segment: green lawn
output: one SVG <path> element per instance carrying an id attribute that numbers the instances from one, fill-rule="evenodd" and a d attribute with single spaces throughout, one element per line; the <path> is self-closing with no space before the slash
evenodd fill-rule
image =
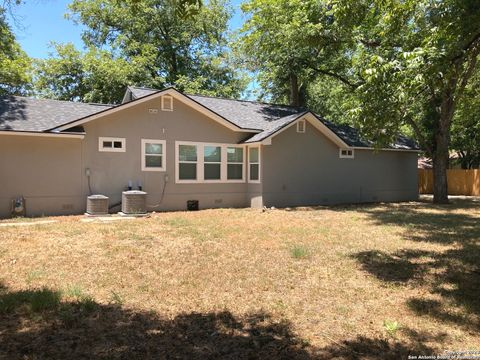
<path id="1" fill-rule="evenodd" d="M 80 222 L 81 217 L 59 217 L 55 223 L 0 227 L 0 358 L 14 359 L 87 358 L 233 358 L 400 359 L 412 355 L 440 354 L 446 350 L 454 351 L 480 348 L 480 202 L 461 200 L 447 206 L 435 206 L 427 202 L 284 210 L 229 209 L 155 214 L 149 218 L 114 222 Z"/>

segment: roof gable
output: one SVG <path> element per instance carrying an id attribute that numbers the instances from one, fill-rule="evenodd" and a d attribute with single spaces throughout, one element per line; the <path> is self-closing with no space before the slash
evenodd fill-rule
<path id="1" fill-rule="evenodd" d="M 176 99 L 194 108 L 201 113 L 225 126 L 233 131 L 248 132 L 257 132 L 260 130 L 254 129 L 250 129 L 241 127 L 207 107 L 201 104 L 173 88 L 168 88 L 160 91 L 149 90 L 147 94 L 138 98 L 134 96 L 132 100 L 124 102 L 116 107 L 99 112 L 57 127 L 48 130 L 55 131 L 63 131 L 75 126 L 77 126 L 94 120 L 101 117 L 136 105 L 155 98 L 167 95 L 173 96 Z M 126 91 L 131 91 L 131 87 Z M 126 95 L 123 99 L 128 98 Z"/>

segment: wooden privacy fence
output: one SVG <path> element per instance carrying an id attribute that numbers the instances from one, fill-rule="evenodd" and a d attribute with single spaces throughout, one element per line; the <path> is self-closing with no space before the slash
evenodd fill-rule
<path id="1" fill-rule="evenodd" d="M 457 195 L 480 196 L 480 169 L 470 170 L 456 169 L 447 170 L 448 192 L 449 195 Z M 433 193 L 433 170 L 419 169 L 418 177 L 419 191 L 420 194 L 429 194 Z"/>

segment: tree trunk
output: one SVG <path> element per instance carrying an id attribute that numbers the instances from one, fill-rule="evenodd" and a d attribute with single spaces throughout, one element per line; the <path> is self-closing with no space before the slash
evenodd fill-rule
<path id="1" fill-rule="evenodd" d="M 452 93 L 452 91 L 447 91 L 442 98 L 438 126 L 435 132 L 435 144 L 433 154 L 433 191 L 434 195 L 433 202 L 439 204 L 445 204 L 449 203 L 448 196 L 448 189 L 447 172 L 449 160 L 449 152 L 450 134 L 451 122 L 455 108 Z"/>
<path id="2" fill-rule="evenodd" d="M 298 78 L 295 74 L 291 74 L 290 77 L 290 105 L 298 107 L 299 105 L 300 107 L 300 95 L 299 91 Z"/>
<path id="3" fill-rule="evenodd" d="M 448 191 L 447 172 L 449 156 L 448 155 L 448 148 L 440 148 L 437 142 L 437 148 L 434 154 L 433 159 L 433 191 L 434 195 L 433 202 L 439 204 L 445 204 L 449 202 L 448 197 Z"/>

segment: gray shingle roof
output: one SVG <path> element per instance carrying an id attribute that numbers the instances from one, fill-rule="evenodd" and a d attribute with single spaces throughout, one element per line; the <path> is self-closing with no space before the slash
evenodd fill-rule
<path id="1" fill-rule="evenodd" d="M 28 98 L 12 96 L 0 97 L 0 131 L 26 131 L 45 132 L 111 108 L 111 105 L 101 105 L 53 100 Z M 261 141 L 283 128 L 308 112 L 303 108 L 280 105 L 276 105 L 250 101 L 246 101 L 185 94 L 191 99 L 219 115 L 242 129 L 260 131 L 245 141 L 247 143 Z M 372 143 L 362 137 L 357 130 L 347 125 L 335 124 L 316 115 L 317 119 L 323 123 L 348 145 L 354 147 L 371 147 Z M 391 149 L 401 149 L 405 150 L 418 149 L 414 141 L 405 137 L 401 136 L 395 144 L 391 145 Z M 158 92 L 161 90 L 133 87 L 127 87 L 135 100 Z"/>
<path id="2" fill-rule="evenodd" d="M 93 114 L 111 107 L 108 105 L 100 105 L 63 101 L 31 98 L 12 96 L 0 97 L 0 130 L 25 131 L 42 132 L 85 116 Z"/>
<path id="3" fill-rule="evenodd" d="M 267 138 L 289 124 L 308 112 L 303 110 L 303 112 L 291 114 L 284 117 L 280 118 L 275 121 L 271 121 L 268 125 L 269 125 L 266 129 L 259 133 L 246 140 L 245 143 L 250 143 L 262 141 L 262 140 Z"/>
<path id="4" fill-rule="evenodd" d="M 232 122 L 241 128 L 262 130 L 262 132 L 254 135 L 244 142 L 249 143 L 260 141 L 268 137 L 309 111 L 303 108 L 279 105 L 275 105 L 249 101 L 234 100 L 204 96 L 185 94 L 190 98 L 213 111 Z M 330 122 L 315 114 L 318 120 L 324 124 L 348 145 L 354 147 L 372 147 L 374 143 L 362 137 L 358 130 L 347 125 L 337 124 Z M 413 140 L 402 136 L 400 136 L 395 144 L 391 144 L 390 148 L 409 150 L 418 148 Z M 133 87 L 128 87 L 134 98 L 138 98 L 158 92 L 159 90 Z"/>
<path id="5" fill-rule="evenodd" d="M 301 108 L 288 106 L 267 104 L 258 102 L 237 100 L 228 99 L 197 95 L 185 94 L 191 99 L 209 109 L 243 129 L 265 130 L 278 126 L 277 121 L 285 117 L 304 112 L 306 110 Z M 159 91 L 154 89 L 150 89 L 133 87 L 128 87 L 136 99 L 149 95 Z"/>

